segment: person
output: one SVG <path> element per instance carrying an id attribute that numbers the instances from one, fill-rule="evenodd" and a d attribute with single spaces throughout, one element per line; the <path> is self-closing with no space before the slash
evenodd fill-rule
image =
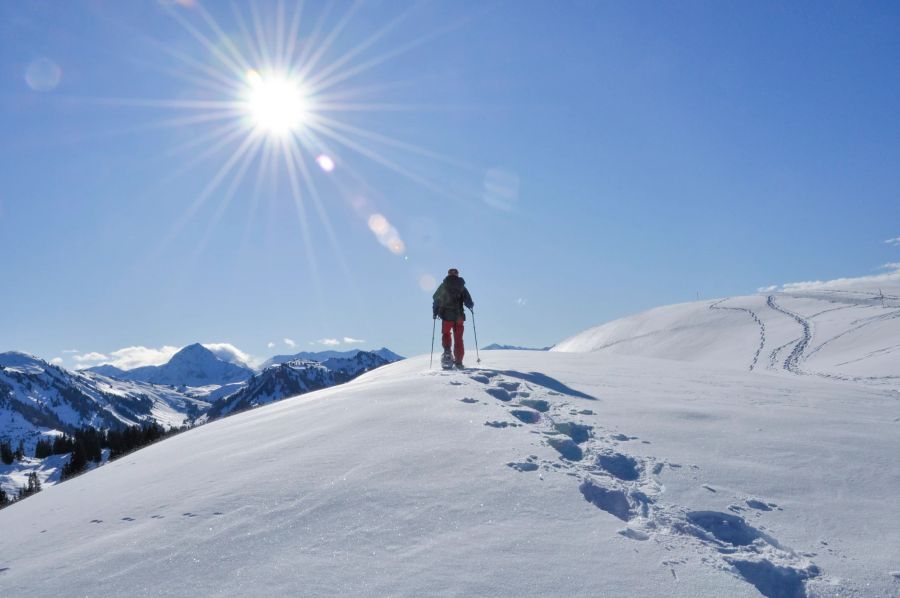
<path id="1" fill-rule="evenodd" d="M 451 361 L 458 368 L 463 368 L 464 348 L 463 338 L 465 315 L 464 306 L 473 309 L 474 303 L 463 279 L 456 268 L 450 268 L 448 274 L 433 295 L 433 319 L 442 318 L 442 334 L 441 338 L 444 351 L 442 362 L 447 363 Z M 453 353 L 451 358 L 451 331 L 453 336 Z"/>

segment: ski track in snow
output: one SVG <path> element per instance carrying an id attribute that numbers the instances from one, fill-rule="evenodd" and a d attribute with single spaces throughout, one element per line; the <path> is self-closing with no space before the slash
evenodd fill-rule
<path id="1" fill-rule="evenodd" d="M 800 368 L 800 363 L 815 354 L 830 343 L 840 338 L 860 330 L 868 326 L 900 318 L 900 310 L 892 311 L 865 318 L 861 318 L 852 322 L 852 327 L 824 341 L 807 353 L 806 349 L 810 346 L 813 337 L 811 320 L 818 315 L 843 308 L 833 308 L 819 312 L 809 317 L 804 317 L 777 304 L 773 295 L 768 295 L 767 304 L 771 309 L 796 321 L 801 326 L 801 336 L 773 350 L 769 357 L 769 368 L 774 369 L 780 354 L 788 346 L 793 345 L 791 352 L 784 360 L 782 365 L 784 370 L 797 375 L 811 375 L 828 379 L 853 382 L 878 382 L 897 378 L 897 376 L 853 376 L 804 370 Z M 889 353 L 900 346 L 880 349 L 854 361 L 859 361 L 880 353 Z M 846 362 L 838 365 L 845 365 L 852 362 Z"/>
<path id="2" fill-rule="evenodd" d="M 768 369 L 777 369 L 776 364 L 782 351 L 788 347 L 797 343 L 801 339 L 793 339 L 782 345 L 776 348 L 770 353 L 769 358 Z"/>
<path id="3" fill-rule="evenodd" d="M 751 363 L 749 367 L 750 372 L 754 370 L 757 364 L 760 355 L 766 343 L 766 334 L 765 325 L 755 312 L 747 308 L 737 307 L 721 307 L 720 305 L 731 298 L 727 298 L 715 302 L 709 305 L 709 310 L 728 310 L 745 312 L 755 321 L 759 328 L 760 332 L 760 343 L 754 355 Z"/>
<path id="4" fill-rule="evenodd" d="M 796 553 L 760 528 L 750 525 L 740 512 L 761 513 L 781 509 L 778 505 L 758 498 L 745 497 L 742 504 L 731 504 L 730 513 L 692 509 L 661 502 L 664 487 L 658 478 L 666 469 L 679 470 L 681 465 L 654 458 L 631 455 L 621 445 L 639 438 L 606 429 L 586 419 L 598 415 L 592 410 L 572 408 L 568 400 L 585 396 L 555 380 L 535 374 L 474 369 L 463 372 L 440 373 L 449 377 L 464 374 L 511 416 L 511 421 L 486 421 L 485 425 L 501 429 L 527 426 L 540 437 L 542 443 L 558 452 L 557 460 L 542 459 L 534 454 L 505 464 L 518 474 L 564 474 L 577 479 L 577 489 L 586 501 L 624 522 L 627 526 L 617 532 L 624 538 L 640 542 L 652 541 L 668 546 L 675 544 L 692 546 L 695 557 L 715 569 L 727 571 L 753 586 L 763 595 L 769 597 L 807 597 L 806 582 L 823 574 L 810 559 L 815 553 Z M 662 563 L 678 581 L 677 566 L 686 560 L 667 560 Z M 711 485 L 703 484 L 711 492 L 718 492 Z M 452 379 L 450 385 L 467 386 Z M 468 405 L 481 402 L 461 399 Z"/>
<path id="5" fill-rule="evenodd" d="M 804 356 L 804 351 L 812 339 L 812 334 L 810 322 L 805 318 L 777 304 L 773 295 L 769 295 L 767 299 L 767 304 L 770 308 L 787 316 L 793 319 L 800 325 L 802 332 L 800 339 L 797 341 L 790 353 L 785 359 L 783 363 L 784 369 L 795 374 L 802 375 L 806 373 L 800 369 L 799 365 L 800 361 Z"/>

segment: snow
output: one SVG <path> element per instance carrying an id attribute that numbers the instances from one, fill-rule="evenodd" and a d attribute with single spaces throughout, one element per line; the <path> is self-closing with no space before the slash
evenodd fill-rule
<path id="1" fill-rule="evenodd" d="M 596 327 L 565 340 L 551 350 L 559 352 L 597 352 L 668 359 L 706 364 L 712 367 L 799 374 L 850 381 L 900 391 L 900 283 L 880 289 L 856 288 L 846 283 L 839 289 L 775 293 L 698 302 L 662 307 Z"/>
<path id="2" fill-rule="evenodd" d="M 0 511 L 0 586 L 4 595 L 254 596 L 258 595 L 745 596 L 773 595 L 864 596 L 897 594 L 900 563 L 900 472 L 900 405 L 896 392 L 882 386 L 786 372 L 710 367 L 707 363 L 590 352 L 585 353 L 497 351 L 483 357 L 483 369 L 460 372 L 429 371 L 427 355 L 379 368 L 348 383 L 218 420 L 163 441 Z M 555 446 L 576 446 L 584 458 L 564 460 Z"/>

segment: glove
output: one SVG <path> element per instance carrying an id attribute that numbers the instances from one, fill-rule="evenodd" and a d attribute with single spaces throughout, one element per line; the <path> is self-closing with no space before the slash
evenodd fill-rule
<path id="1" fill-rule="evenodd" d="M 436 320 L 438 316 L 436 315 L 438 314 L 433 314 L 433 319 Z"/>

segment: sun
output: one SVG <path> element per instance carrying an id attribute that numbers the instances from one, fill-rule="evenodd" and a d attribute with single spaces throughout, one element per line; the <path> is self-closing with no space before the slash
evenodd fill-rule
<path id="1" fill-rule="evenodd" d="M 310 120 L 312 109 L 311 100 L 300 81 L 287 75 L 275 73 L 260 74 L 257 70 L 248 70 L 246 77 L 246 84 L 244 109 L 254 127 L 262 133 L 276 137 L 283 137 L 299 131 Z"/>

